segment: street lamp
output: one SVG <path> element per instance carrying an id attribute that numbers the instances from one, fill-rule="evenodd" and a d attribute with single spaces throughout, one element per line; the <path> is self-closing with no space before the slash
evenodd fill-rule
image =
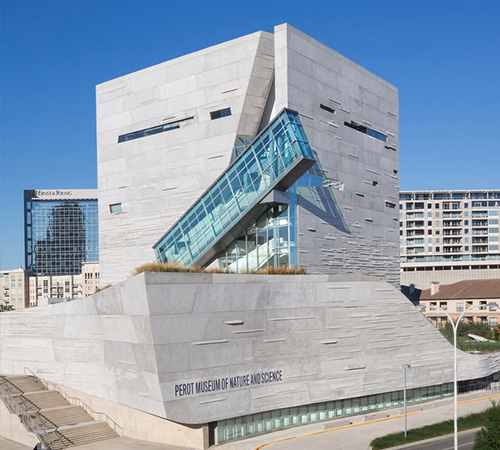
<path id="1" fill-rule="evenodd" d="M 404 419 L 405 417 L 404 424 L 404 434 L 405 440 L 407 437 L 407 388 L 406 390 L 407 382 L 407 370 L 411 368 L 411 365 L 405 363 L 402 367 L 404 372 Z"/>
<path id="2" fill-rule="evenodd" d="M 457 370 L 457 330 L 460 322 L 467 312 L 477 307 L 479 305 L 472 305 L 464 310 L 455 322 L 453 320 L 447 311 L 438 306 L 432 307 L 443 312 L 447 317 L 453 329 L 454 345 L 454 450 L 458 450 L 458 393 Z M 487 303 L 489 304 L 479 306 L 488 308 L 488 310 L 493 311 L 497 310 L 499 304 L 495 303 Z M 427 308 L 424 304 L 416 308 L 423 312 Z"/>

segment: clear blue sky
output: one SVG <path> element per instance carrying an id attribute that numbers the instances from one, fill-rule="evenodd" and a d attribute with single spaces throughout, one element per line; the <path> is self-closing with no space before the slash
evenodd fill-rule
<path id="1" fill-rule="evenodd" d="M 500 143 L 500 1 L 407 1 L 403 0 L 387 1 L 259 1 L 175 2 L 163 0 L 49 0 L 43 1 L 1 0 L 0 231 L 0 269 L 11 269 L 23 264 L 23 189 L 96 188 L 95 85 L 108 80 L 202 48 L 260 30 L 272 31 L 274 26 L 286 21 L 397 86 L 400 92 L 400 189 L 500 189 Z"/>

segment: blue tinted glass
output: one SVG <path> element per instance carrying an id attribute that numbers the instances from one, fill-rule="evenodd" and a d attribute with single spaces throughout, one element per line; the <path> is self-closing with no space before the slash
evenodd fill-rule
<path id="1" fill-rule="evenodd" d="M 98 261 L 98 211 L 97 200 L 45 200 L 41 201 L 31 200 L 30 220 L 26 222 L 27 234 L 30 238 L 27 247 L 27 258 L 29 262 L 27 269 L 38 275 L 53 275 L 80 274 L 82 262 L 89 262 Z"/>
<path id="2" fill-rule="evenodd" d="M 161 261 L 178 262 L 188 265 L 193 264 L 209 250 L 211 245 L 224 236 L 236 222 L 252 208 L 301 160 L 305 158 L 314 159 L 296 113 L 284 110 L 241 155 L 198 200 L 190 211 L 196 211 L 196 216 L 188 211 L 178 222 L 154 247 L 157 259 Z M 184 247 L 177 245 L 182 238 L 178 231 L 181 227 L 183 231 Z M 172 236 L 176 245 L 172 245 Z M 206 213 L 200 213 L 204 209 Z"/>

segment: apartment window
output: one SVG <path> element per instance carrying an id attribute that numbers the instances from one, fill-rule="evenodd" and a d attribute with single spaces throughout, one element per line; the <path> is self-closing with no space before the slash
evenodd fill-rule
<path id="1" fill-rule="evenodd" d="M 428 203 L 427 206 L 428 209 L 432 208 L 432 204 L 430 203 Z"/>
<path id="2" fill-rule="evenodd" d="M 212 111 L 210 112 L 211 120 L 217 119 L 229 116 L 231 115 L 231 110 L 229 107 L 220 110 Z"/>
<path id="3" fill-rule="evenodd" d="M 463 312 L 464 308 L 463 302 L 457 302 L 456 305 L 456 312 Z"/>
<path id="4" fill-rule="evenodd" d="M 122 212 L 122 205 L 121 203 L 118 203 L 114 204 L 110 204 L 109 207 L 111 213 L 113 214 Z"/>
<path id="5" fill-rule="evenodd" d="M 489 322 L 491 327 L 496 327 L 498 325 L 498 321 L 497 317 L 490 317 Z"/>
<path id="6" fill-rule="evenodd" d="M 323 104 L 320 104 L 320 108 L 332 114 L 335 114 L 335 110 L 332 108 Z"/>
<path id="7" fill-rule="evenodd" d="M 428 221 L 427 224 L 428 226 L 432 226 L 432 221 Z"/>
<path id="8" fill-rule="evenodd" d="M 436 252 L 440 252 L 440 247 L 438 247 L 440 246 L 436 247 Z"/>
<path id="9" fill-rule="evenodd" d="M 349 122 L 344 122 L 344 125 L 348 127 L 356 130 L 375 138 L 384 142 L 386 142 L 387 138 L 387 136 L 377 131 L 360 124 L 357 123 L 353 121 Z"/>
<path id="10" fill-rule="evenodd" d="M 118 139 L 118 143 L 124 142 L 164 132 L 169 131 L 180 128 L 181 123 L 194 118 L 193 116 L 172 122 L 167 123 L 144 129 L 135 131 L 124 135 L 120 135 Z"/>
<path id="11" fill-rule="evenodd" d="M 499 228 L 489 228 L 488 232 L 491 234 L 498 234 L 499 232 Z"/>
<path id="12" fill-rule="evenodd" d="M 65 293 L 69 293 L 70 291 L 70 283 L 69 281 L 65 281 Z"/>
<path id="13" fill-rule="evenodd" d="M 385 201 L 385 206 L 389 208 L 393 209 L 397 206 L 395 204 L 387 201 Z"/>
<path id="14" fill-rule="evenodd" d="M 499 223 L 499 219 L 489 219 L 488 224 L 491 225 L 498 225 Z"/>

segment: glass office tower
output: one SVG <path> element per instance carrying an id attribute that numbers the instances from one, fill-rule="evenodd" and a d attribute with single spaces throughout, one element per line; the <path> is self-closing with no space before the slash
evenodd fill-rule
<path id="1" fill-rule="evenodd" d="M 93 190 L 24 190 L 25 218 L 25 268 L 35 275 L 73 275 L 80 274 L 82 263 L 98 261 L 98 218 L 97 191 Z"/>

